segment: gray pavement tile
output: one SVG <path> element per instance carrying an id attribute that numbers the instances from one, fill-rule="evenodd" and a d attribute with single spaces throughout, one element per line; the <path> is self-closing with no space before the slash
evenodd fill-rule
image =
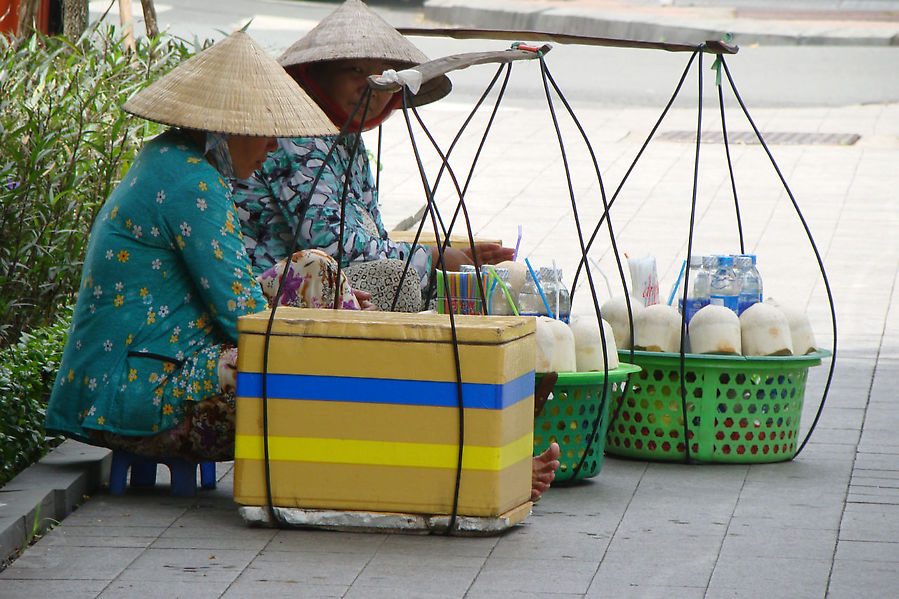
<path id="1" fill-rule="evenodd" d="M 66 523 L 84 526 L 125 526 L 162 527 L 168 526 L 184 513 L 190 506 L 190 499 L 173 499 L 167 496 L 95 496 L 66 518 Z"/>
<path id="2" fill-rule="evenodd" d="M 408 586 L 384 587 L 359 584 L 354 584 L 347 592 L 343 599 L 463 599 L 467 599 L 472 596 L 462 591 L 423 589 Z"/>
<path id="3" fill-rule="evenodd" d="M 862 408 L 850 407 L 842 407 L 826 405 L 816 426 L 817 428 L 826 429 L 830 428 L 835 429 L 847 429 L 855 431 L 861 430 L 864 421 L 866 417 L 866 410 Z"/>
<path id="4" fill-rule="evenodd" d="M 441 535 L 417 535 L 395 534 L 389 535 L 377 549 L 377 555 L 402 556 L 409 554 L 414 556 L 443 559 L 456 557 L 485 559 L 494 551 L 498 544 L 510 537 L 518 536 L 521 527 L 516 527 L 501 536 L 471 537 L 449 537 Z"/>
<path id="5" fill-rule="evenodd" d="M 220 548 L 210 549 L 161 549 L 149 548 L 141 553 L 118 578 L 116 582 L 157 582 L 161 583 L 209 581 L 218 582 L 229 582 L 235 579 L 247 566 L 256 554 L 256 550 L 240 550 Z"/>
<path id="6" fill-rule="evenodd" d="M 589 531 L 559 530 L 551 526 L 541 528 L 533 527 L 525 527 L 513 534 L 505 535 L 491 553 L 491 558 L 550 560 L 568 558 L 587 561 L 600 561 L 611 540 L 611 533 L 602 534 Z"/>
<path id="7" fill-rule="evenodd" d="M 642 584 L 611 585 L 604 583 L 593 584 L 584 599 L 626 599 L 631 598 L 638 599 L 670 599 L 674 597 L 680 599 L 701 599 L 705 597 L 705 586 L 698 587 L 686 586 L 657 586 Z"/>
<path id="8" fill-rule="evenodd" d="M 391 535 L 386 534 L 341 532 L 331 531 L 295 529 L 297 530 L 277 530 L 266 548 L 266 554 L 280 551 L 295 552 L 338 553 L 365 554 L 370 555 L 377 551 Z"/>
<path id="9" fill-rule="evenodd" d="M 616 533 L 607 551 L 607 557 L 631 556 L 635 560 L 651 564 L 657 561 L 663 561 L 673 556 L 684 555 L 699 559 L 713 558 L 719 554 L 724 537 L 724 528 L 720 534 L 702 534 L 693 532 L 691 526 L 675 530 L 649 530 L 636 533 Z"/>
<path id="10" fill-rule="evenodd" d="M 249 581 L 238 580 L 231 584 L 221 597 L 223 599 L 257 599 L 263 597 L 267 599 L 295 599 L 299 597 L 306 599 L 338 599 L 347 596 L 348 589 L 347 585 L 314 584 L 293 582 Z"/>
<path id="11" fill-rule="evenodd" d="M 899 538 L 899 505 L 867 504 L 851 503 L 846 505 L 840 528 L 840 541 L 877 541 L 890 542 Z"/>
<path id="12" fill-rule="evenodd" d="M 884 453 L 873 451 L 859 451 L 856 456 L 855 461 L 855 469 L 858 471 L 871 471 L 875 472 L 879 471 L 890 472 L 894 471 L 897 467 L 897 459 L 895 453 Z"/>
<path id="13" fill-rule="evenodd" d="M 108 583 L 104 580 L 3 580 L 0 584 L 0 599 L 43 599 L 60 596 L 69 599 L 95 599 Z"/>
<path id="14" fill-rule="evenodd" d="M 868 541 L 860 541 L 840 540 L 837 545 L 837 549 L 835 559 L 847 561 L 855 560 L 860 561 L 869 561 L 894 563 L 899 563 L 899 541 L 882 542 Z"/>
<path id="15" fill-rule="evenodd" d="M 263 551 L 254 557 L 237 579 L 238 583 L 279 582 L 319 585 L 351 585 L 371 558 L 369 554 L 296 552 L 274 551 Z"/>
<path id="16" fill-rule="evenodd" d="M 827 560 L 833 557 L 838 530 L 830 528 L 802 528 L 791 526 L 783 522 L 761 522 L 743 519 L 735 519 L 731 524 L 721 546 L 720 559 L 737 559 L 741 557 L 802 558 L 818 560 Z"/>
<path id="17" fill-rule="evenodd" d="M 651 561 L 642 559 L 639 553 L 610 550 L 600 566 L 598 573 L 591 585 L 591 590 L 605 587 L 618 588 L 632 585 L 654 587 L 661 586 L 678 587 L 705 587 L 715 567 L 717 555 L 697 554 L 675 551 L 665 557 L 657 557 Z"/>
<path id="18" fill-rule="evenodd" d="M 224 593 L 229 581 L 207 580 L 192 582 L 173 580 L 166 580 L 163 585 L 158 581 L 130 581 L 116 580 L 97 596 L 97 599 L 132 599 L 136 597 L 143 599 L 217 599 Z"/>
<path id="19" fill-rule="evenodd" d="M 899 584 L 899 572 L 896 568 L 895 562 L 891 563 L 839 559 L 834 561 L 832 573 L 827 595 L 828 599 L 855 599 L 861 597 L 894 597 Z"/>
<path id="20" fill-rule="evenodd" d="M 525 559 L 492 558 L 485 565 L 471 587 L 471 592 L 505 592 L 510 596 L 516 596 L 519 592 L 542 593 L 585 593 L 598 567 L 598 561 L 586 561 L 570 559 L 558 559 L 544 562 Z"/>
<path id="21" fill-rule="evenodd" d="M 0 574 L 0 580 L 103 580 L 108 581 L 114 579 L 140 555 L 143 549 L 131 547 L 97 547 L 82 551 L 74 551 L 67 547 L 49 545 L 43 546 L 39 543 L 23 553 L 16 561 Z"/>
<path id="22" fill-rule="evenodd" d="M 732 559 L 719 559 L 709 583 L 709 592 L 722 590 L 735 589 L 744 592 L 750 589 L 758 596 L 785 596 L 811 599 L 824 597 L 831 568 L 831 559 L 815 560 L 807 559 L 736 556 Z"/>
<path id="23" fill-rule="evenodd" d="M 71 526 L 65 520 L 64 523 L 50 531 L 41 538 L 41 543 L 48 546 L 76 548 L 103 547 L 131 547 L 146 548 L 152 543 L 164 529 L 155 529 L 151 527 L 117 527 Z"/>
<path id="24" fill-rule="evenodd" d="M 353 586 L 393 589 L 409 588 L 421 592 L 431 592 L 463 595 L 481 570 L 485 560 L 481 558 L 450 556 L 442 558 L 438 555 L 417 557 L 411 554 L 396 555 L 379 553 L 370 560 L 354 582 Z"/>

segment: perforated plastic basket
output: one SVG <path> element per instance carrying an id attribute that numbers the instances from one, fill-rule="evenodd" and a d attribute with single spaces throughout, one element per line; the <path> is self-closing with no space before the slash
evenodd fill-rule
<path id="1" fill-rule="evenodd" d="M 818 364 L 831 352 L 819 351 L 803 356 L 773 357 L 722 356 L 689 354 L 685 355 L 686 407 L 687 427 L 684 426 L 684 406 L 681 400 L 680 354 L 637 351 L 632 359 L 642 370 L 631 378 L 631 386 L 621 406 L 622 394 L 617 394 L 608 406 L 610 419 L 619 405 L 621 409 L 607 433 L 606 451 L 612 455 L 655 460 L 684 461 L 686 456 L 685 431 L 690 443 L 690 459 L 698 462 L 741 463 L 777 462 L 792 459 L 798 448 L 798 434 L 808 368 Z M 620 359 L 631 359 L 629 351 L 619 351 Z"/>
<path id="2" fill-rule="evenodd" d="M 551 442 L 557 442 L 561 448 L 560 467 L 556 473 L 555 483 L 595 476 L 601 468 L 608 421 L 608 410 L 600 413 L 605 375 L 601 372 L 568 372 L 561 373 L 545 406 L 534 422 L 534 451 L 536 455 L 548 448 Z M 609 371 L 606 405 L 610 405 L 615 397 L 619 397 L 624 388 L 627 375 L 640 369 L 634 365 L 621 363 L 617 368 Z M 591 445 L 587 448 L 597 415 L 601 418 Z M 575 470 L 586 450 L 587 458 L 575 477 Z M 543 375 L 538 373 L 535 380 L 538 385 Z"/>

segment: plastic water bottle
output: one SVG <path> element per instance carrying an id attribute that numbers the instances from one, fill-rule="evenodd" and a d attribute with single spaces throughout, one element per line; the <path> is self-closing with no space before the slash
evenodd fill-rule
<path id="1" fill-rule="evenodd" d="M 679 293 L 678 302 L 678 307 L 680 312 L 685 314 L 685 319 L 688 325 L 694 314 L 703 307 L 709 304 L 710 298 L 709 273 L 703 268 L 704 256 L 698 255 L 692 255 L 690 259 L 689 272 L 689 287 L 687 291 L 686 311 L 685 312 L 683 297 Z M 678 284 L 683 284 L 682 281 Z"/>
<path id="2" fill-rule="evenodd" d="M 550 270 L 553 272 L 553 288 L 552 299 L 547 298 L 553 311 L 553 316 L 558 316 L 558 319 L 568 323 L 570 319 L 571 306 L 570 299 L 570 294 L 563 281 L 562 272 L 562 268 L 554 269 Z"/>
<path id="3" fill-rule="evenodd" d="M 721 305 L 726 307 L 738 314 L 739 308 L 739 282 L 736 277 L 733 270 L 733 258 L 729 256 L 717 256 L 717 265 L 710 279 L 710 304 L 715 305 Z"/>
<path id="4" fill-rule="evenodd" d="M 507 299 L 502 286 L 499 282 L 494 282 L 492 278 L 490 280 L 493 288 L 490 294 L 490 299 L 488 307 L 489 314 L 494 315 L 510 315 L 514 314 L 512 307 Z M 502 268 L 494 268 L 495 272 L 500 281 L 508 287 L 510 279 L 510 273 L 508 269 Z"/>
<path id="5" fill-rule="evenodd" d="M 522 316 L 548 316 L 547 310 L 533 277 L 529 270 L 525 281 L 521 288 L 518 299 L 519 307 L 519 314 Z M 539 270 L 543 271 L 545 267 L 543 267 Z M 538 274 L 538 281 L 540 278 L 540 274 Z"/>
<path id="6" fill-rule="evenodd" d="M 738 280 L 740 288 L 738 299 L 738 314 L 742 314 L 747 308 L 754 304 L 762 301 L 762 281 L 757 269 L 755 267 L 755 255 L 739 255 L 734 258 L 734 270 Z"/>

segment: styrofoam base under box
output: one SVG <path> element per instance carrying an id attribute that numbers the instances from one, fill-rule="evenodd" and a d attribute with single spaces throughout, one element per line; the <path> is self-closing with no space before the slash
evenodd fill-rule
<path id="1" fill-rule="evenodd" d="M 268 450 L 268 477 L 274 506 L 290 508 L 421 514 L 450 514 L 454 508 L 460 432 L 464 435 L 457 515 L 495 517 L 529 501 L 533 439 L 534 319 L 513 317 L 455 316 L 462 380 L 463 420 L 461 424 L 452 337 L 448 315 L 387 313 L 279 308 L 270 339 L 266 384 L 267 436 L 263 434 L 262 363 L 268 312 L 240 319 L 234 495 L 239 504 L 261 506 L 269 504 L 265 454 Z"/>
<path id="2" fill-rule="evenodd" d="M 450 515 L 429 515 L 401 513 L 323 510 L 273 507 L 280 524 L 298 528 L 313 528 L 351 532 L 394 532 L 412 534 L 443 534 L 447 532 L 451 521 Z M 453 527 L 452 534 L 463 536 L 484 536 L 498 534 L 521 522 L 530 514 L 533 503 L 529 501 L 497 516 L 488 517 L 458 516 Z M 271 527 L 274 523 L 267 507 L 243 506 L 238 511 L 247 523 Z"/>

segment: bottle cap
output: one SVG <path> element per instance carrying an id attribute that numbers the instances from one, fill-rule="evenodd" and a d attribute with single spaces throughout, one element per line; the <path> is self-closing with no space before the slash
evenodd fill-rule
<path id="1" fill-rule="evenodd" d="M 733 265 L 733 258 L 729 256 L 718 256 L 718 267 L 728 267 Z"/>
<path id="2" fill-rule="evenodd" d="M 742 269 L 749 269 L 752 265 L 752 261 L 750 256 L 746 255 L 739 255 L 734 257 L 733 262 L 735 267 Z"/>
<path id="3" fill-rule="evenodd" d="M 716 268 L 718 264 L 718 257 L 714 255 L 707 255 L 703 256 L 703 260 L 702 264 L 705 269 L 710 270 Z"/>
<path id="4" fill-rule="evenodd" d="M 700 267 L 703 265 L 705 256 L 694 254 L 690 257 L 689 267 Z"/>

